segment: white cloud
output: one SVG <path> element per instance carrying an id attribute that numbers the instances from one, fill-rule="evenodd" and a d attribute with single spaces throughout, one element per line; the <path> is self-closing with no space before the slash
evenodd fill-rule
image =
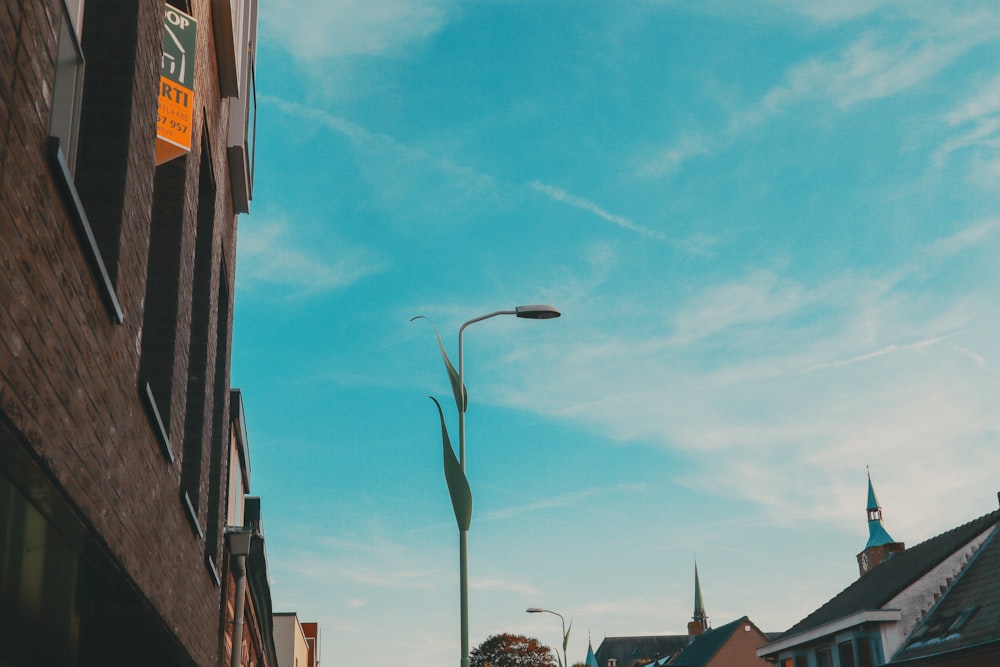
<path id="1" fill-rule="evenodd" d="M 439 31 L 446 24 L 449 10 L 454 4 L 453 0 L 378 0 L 374 2 L 365 0 L 275 0 L 261 4 L 263 19 L 269 27 L 269 33 L 263 37 L 276 39 L 289 51 L 299 58 L 308 60 L 402 52 Z"/>
<path id="2" fill-rule="evenodd" d="M 951 236 L 940 239 L 931 245 L 928 254 L 934 257 L 951 257 L 965 250 L 977 247 L 995 237 L 1000 230 L 1000 218 L 993 218 L 972 224 L 960 230 Z"/>
<path id="3" fill-rule="evenodd" d="M 757 271 L 731 282 L 706 288 L 680 308 L 675 318 L 675 333 L 670 342 L 674 344 L 690 344 L 707 337 L 737 327 L 774 320 L 803 306 L 810 298 L 800 286 L 781 279 L 770 271 Z"/>
<path id="4" fill-rule="evenodd" d="M 980 81 L 971 95 L 945 115 L 944 121 L 948 126 L 957 130 L 958 134 L 945 141 L 933 156 L 939 165 L 952 153 L 971 148 L 985 148 L 989 159 L 973 159 L 974 174 L 983 185 L 988 187 L 997 185 L 997 153 L 1000 148 L 1000 76 L 995 76 L 985 81 Z"/>
<path id="5" fill-rule="evenodd" d="M 943 72 L 975 46 L 995 39 L 1000 29 L 1000 9 L 985 3 L 976 11 L 956 13 L 941 3 L 921 3 L 892 0 L 857 0 L 853 2 L 816 0 L 811 2 L 779 3 L 822 24 L 837 24 L 871 14 L 879 14 L 884 23 L 873 21 L 838 53 L 816 55 L 789 68 L 780 83 L 762 94 L 757 100 L 732 114 L 726 127 L 716 133 L 688 130 L 670 145 L 644 159 L 637 170 L 638 176 L 655 178 L 674 174 L 687 160 L 727 149 L 746 131 L 789 113 L 799 105 L 813 103 L 829 109 L 847 110 L 860 104 L 911 91 Z M 970 131 L 946 144 L 938 155 L 982 142 L 997 147 L 1000 121 L 996 116 L 998 100 L 995 81 L 983 85 L 982 91 L 948 116 L 947 122 L 954 125 L 973 123 Z"/>
<path id="6" fill-rule="evenodd" d="M 531 349 L 531 358 L 557 360 L 528 371 L 501 396 L 501 402 L 576 423 L 623 443 L 657 444 L 687 458 L 689 469 L 673 481 L 713 495 L 753 502 L 774 522 L 841 521 L 854 515 L 866 464 L 883 472 L 884 487 L 896 493 L 898 514 L 921 518 L 925 526 L 900 520 L 895 527 L 921 535 L 982 510 L 981 490 L 994 488 L 988 471 L 1000 467 L 1000 418 L 991 405 L 1000 384 L 1000 323 L 993 317 L 995 290 L 988 285 L 959 299 L 912 287 L 914 276 L 935 271 L 933 257 L 952 257 L 975 248 L 997 228 L 993 221 L 977 224 L 929 246 L 906 267 L 889 268 L 886 276 L 850 274 L 826 277 L 821 286 L 806 286 L 778 272 L 753 271 L 740 280 L 694 289 L 679 306 L 669 294 L 659 301 L 644 293 L 645 309 L 676 313 L 658 331 L 619 329 L 617 314 L 632 307 L 626 303 L 605 310 L 592 294 L 588 310 L 615 314 L 576 323 L 582 330 L 574 343 L 559 342 L 559 350 Z M 970 480 L 957 491 L 948 513 L 928 500 L 941 495 L 920 493 L 923 487 L 938 483 L 943 468 L 951 479 Z"/>
<path id="7" fill-rule="evenodd" d="M 385 263 L 374 252 L 362 247 L 352 247 L 340 241 L 330 243 L 326 253 L 303 241 L 299 241 L 290 227 L 284 220 L 264 221 L 256 217 L 241 225 L 238 246 L 238 265 L 237 276 L 240 290 L 251 291 L 264 286 L 278 287 L 285 290 L 285 296 L 304 296 L 346 287 L 363 278 L 385 269 Z"/>
<path id="8" fill-rule="evenodd" d="M 685 134 L 676 142 L 640 164 L 637 170 L 638 175 L 644 178 L 658 178 L 669 175 L 679 170 L 684 163 L 693 158 L 711 153 L 717 148 L 705 137 L 693 134 Z"/>
<path id="9" fill-rule="evenodd" d="M 365 180 L 375 198 L 373 205 L 380 206 L 388 216 L 411 228 L 415 219 L 427 218 L 438 224 L 460 224 L 469 219 L 476 219 L 482 209 L 498 210 L 507 191 L 490 176 L 437 152 L 405 144 L 386 134 L 371 131 L 352 121 L 304 104 L 272 97 L 265 97 L 266 102 L 283 113 L 315 126 L 325 127 L 348 139 L 354 148 L 359 175 Z"/>

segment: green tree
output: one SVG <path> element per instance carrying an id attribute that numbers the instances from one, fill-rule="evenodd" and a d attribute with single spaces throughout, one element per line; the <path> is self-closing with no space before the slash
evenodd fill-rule
<path id="1" fill-rule="evenodd" d="M 515 634 L 501 633 L 489 637 L 470 652 L 470 667 L 556 667 L 557 662 L 550 648 L 540 643 L 537 639 Z"/>

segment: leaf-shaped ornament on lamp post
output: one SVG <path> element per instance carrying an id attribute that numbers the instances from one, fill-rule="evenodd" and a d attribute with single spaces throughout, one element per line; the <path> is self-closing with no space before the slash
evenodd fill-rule
<path id="1" fill-rule="evenodd" d="M 441 424 L 442 436 L 444 473 L 459 530 L 468 531 L 471 525 L 472 507 L 472 498 L 471 489 L 464 471 L 464 461 L 457 457 L 450 441 L 443 411 L 439 402 L 434 397 L 430 397 L 437 407 Z M 410 321 L 426 318 L 433 328 L 442 358 L 448 374 L 460 420 L 463 418 L 468 405 L 468 397 L 459 372 L 455 368 L 448 356 L 436 325 L 424 316 L 415 316 Z M 460 455 L 464 460 L 464 443 L 460 443 Z"/>
<path id="2" fill-rule="evenodd" d="M 410 322 L 420 319 L 426 319 L 433 327 L 441 355 L 446 367 L 453 392 L 457 409 L 461 412 L 466 412 L 468 403 L 468 397 L 459 374 L 450 360 L 445 349 L 440 335 L 435 324 L 428 318 L 424 316 L 418 316 L 411 318 Z"/>
<path id="3" fill-rule="evenodd" d="M 471 525 L 472 509 L 472 498 L 471 489 L 461 465 L 455 454 L 449 438 L 442 409 L 439 403 L 434 397 L 430 397 L 438 409 L 441 424 L 443 448 L 444 472 L 458 527 L 460 531 L 468 531 Z"/>

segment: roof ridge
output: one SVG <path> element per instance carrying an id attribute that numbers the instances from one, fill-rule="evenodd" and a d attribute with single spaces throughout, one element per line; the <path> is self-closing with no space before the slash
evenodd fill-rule
<path id="1" fill-rule="evenodd" d="M 927 543 L 944 537 L 957 531 L 963 530 L 976 523 L 983 522 L 984 527 L 993 523 L 1000 522 L 1000 509 L 998 509 L 970 520 L 963 524 L 954 527 L 936 535 L 929 537 L 922 541 L 910 547 L 909 551 L 919 548 Z M 995 515 L 994 521 L 984 521 L 989 517 Z"/>
<path id="2" fill-rule="evenodd" d="M 782 637 L 802 632 L 858 611 L 879 608 L 934 568 L 948 556 L 991 526 L 1000 523 L 1000 508 L 931 537 L 906 550 L 897 553 L 851 583 L 783 633 Z M 962 539 L 962 544 L 952 544 L 957 539 Z M 949 553 L 935 553 L 939 550 L 947 550 Z"/>

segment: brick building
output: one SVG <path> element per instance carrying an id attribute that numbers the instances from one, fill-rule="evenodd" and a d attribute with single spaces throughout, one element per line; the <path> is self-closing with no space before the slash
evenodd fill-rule
<path id="1" fill-rule="evenodd" d="M 253 85 L 256 0 L 6 0 L 0 4 L 0 665 L 228 665 L 223 579 L 229 571 L 224 542 L 229 486 L 231 422 L 229 374 L 237 220 L 252 195 Z"/>

